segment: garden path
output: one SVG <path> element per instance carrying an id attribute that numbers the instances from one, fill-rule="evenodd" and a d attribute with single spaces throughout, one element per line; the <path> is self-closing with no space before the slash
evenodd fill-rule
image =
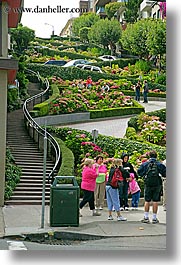
<path id="1" fill-rule="evenodd" d="M 108 136 L 112 136 L 120 138 L 124 137 L 126 131 L 128 120 L 129 122 L 130 117 L 124 118 L 122 118 L 118 117 L 120 118 L 115 118 L 98 121 L 85 122 L 85 123 L 68 124 L 63 126 L 57 126 L 60 127 L 68 127 L 76 129 L 84 130 L 90 132 L 94 129 L 97 129 L 99 134 L 105 135 Z M 145 107 L 145 112 L 148 112 L 158 110 L 164 108 L 166 108 L 166 102 L 160 101 L 151 101 L 148 103 L 143 103 L 141 102 L 139 103 Z"/>

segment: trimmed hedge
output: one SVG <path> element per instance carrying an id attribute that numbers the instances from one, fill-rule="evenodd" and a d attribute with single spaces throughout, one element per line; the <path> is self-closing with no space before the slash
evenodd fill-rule
<path id="1" fill-rule="evenodd" d="M 56 140 L 60 147 L 61 153 L 61 165 L 59 171 L 57 175 L 60 176 L 74 176 L 74 156 L 72 151 L 67 147 L 66 146 L 64 142 L 59 138 L 55 137 Z"/>
<path id="2" fill-rule="evenodd" d="M 137 102 L 138 101 L 133 100 L 134 104 L 134 106 L 126 107 L 115 108 L 99 110 L 89 110 L 91 119 L 101 118 L 108 117 L 119 116 L 128 115 L 137 114 L 145 111 L 144 107 Z M 50 106 L 50 104 L 52 101 L 53 100 L 60 97 L 60 93 L 59 89 L 56 84 L 52 84 L 51 86 L 52 92 L 52 96 L 47 100 L 41 103 L 35 105 L 32 111 L 30 111 L 32 117 L 35 117 L 48 115 Z"/>
<path id="3" fill-rule="evenodd" d="M 88 75 L 90 75 L 90 71 L 83 70 L 75 67 L 67 67 L 51 66 L 40 64 L 34 63 L 30 63 L 28 64 L 27 65 L 28 69 L 32 70 L 36 72 L 39 72 L 41 76 L 46 77 L 56 76 L 61 78 L 64 80 L 69 80 L 71 81 L 77 79 L 82 79 L 86 80 Z M 139 79 L 137 79 L 130 77 L 121 76 L 112 74 L 101 73 L 97 72 L 91 72 L 91 76 L 93 80 L 93 81 L 97 81 L 100 79 L 106 79 L 114 80 L 123 79 L 130 80 L 134 86 L 136 84 L 138 80 Z M 164 92 L 166 91 L 166 87 L 162 85 L 149 82 L 148 81 L 148 86 L 150 90 L 157 89 L 159 89 Z"/>
<path id="4" fill-rule="evenodd" d="M 32 116 L 33 117 L 44 116 L 48 114 L 50 106 L 50 103 L 55 99 L 59 97 L 60 95 L 58 87 L 54 84 L 51 85 L 52 92 L 52 96 L 47 100 L 41 103 L 35 105 L 32 111 L 30 111 L 30 112 Z"/>
<path id="5" fill-rule="evenodd" d="M 153 92 L 149 92 L 148 95 L 148 97 L 153 97 L 162 98 L 166 98 L 166 93 L 159 93 Z M 135 91 L 125 90 L 120 90 L 122 91 L 124 95 L 133 96 L 135 96 Z"/>
<path id="6" fill-rule="evenodd" d="M 166 110 L 165 108 L 160 110 L 149 112 L 145 113 L 150 116 L 156 116 L 160 118 L 160 121 L 165 122 L 166 122 Z M 137 122 L 138 120 L 138 116 L 137 116 L 130 118 L 130 120 L 128 122 L 128 127 L 133 127 L 136 131 L 137 132 L 139 131 Z"/>
<path id="7" fill-rule="evenodd" d="M 138 107 L 124 107 L 108 109 L 98 110 L 89 110 L 90 114 L 90 118 L 92 119 L 108 117 L 120 116 L 127 115 L 137 114 L 145 111 L 144 107 L 141 106 L 141 105 Z"/>

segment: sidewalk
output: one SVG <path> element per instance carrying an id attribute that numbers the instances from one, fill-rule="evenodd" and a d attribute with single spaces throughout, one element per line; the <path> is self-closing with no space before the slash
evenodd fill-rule
<path id="1" fill-rule="evenodd" d="M 164 212 L 161 205 L 159 206 L 158 217 L 160 224 L 143 224 L 139 221 L 143 218 L 144 211 L 143 206 L 139 206 L 139 211 L 133 211 L 123 212 L 122 215 L 127 218 L 127 222 L 119 222 L 115 219 L 117 214 L 113 213 L 114 219 L 112 222 L 107 220 L 108 215 L 107 206 L 101 211 L 102 215 L 98 217 L 93 217 L 88 207 L 86 207 L 82 210 L 83 216 L 79 220 L 79 227 L 49 227 L 49 207 L 45 206 L 45 217 L 44 228 L 41 228 L 41 214 L 42 210 L 41 205 L 13 205 L 9 206 L 0 207 L 0 238 L 15 235 L 22 235 L 34 233 L 45 233 L 50 231 L 69 232 L 93 235 L 118 237 L 119 236 L 135 236 L 166 235 L 166 212 Z M 79 129 L 92 130 L 92 128 L 97 128 L 99 132 L 105 135 L 111 135 L 117 137 L 123 137 L 129 118 L 126 119 L 122 118 L 115 121 L 109 119 L 109 126 L 105 126 L 105 122 L 96 122 L 72 125 L 70 127 Z M 149 102 L 149 104 L 142 103 L 145 107 L 146 112 L 159 109 L 166 107 L 166 102 Z"/>
<path id="2" fill-rule="evenodd" d="M 88 207 L 84 207 L 82 210 L 83 217 L 80 217 L 79 222 L 79 227 L 49 227 L 49 206 L 45 206 L 45 217 L 44 228 L 41 228 L 41 217 L 42 209 L 41 205 L 15 205 L 13 206 L 5 206 L 2 208 L 0 208 L 0 237 L 5 237 L 14 235 L 18 236 L 30 234 L 37 234 L 46 233 L 51 231 L 62 232 L 68 232 L 85 235 L 100 236 L 118 237 L 143 236 L 166 235 L 166 212 L 164 212 L 161 204 L 159 207 L 158 214 L 159 224 L 144 224 L 139 221 L 143 218 L 144 211 L 143 207 L 139 207 L 139 211 L 132 211 L 131 209 L 128 211 L 123 211 L 122 215 L 127 218 L 127 221 L 117 221 L 115 212 L 113 212 L 114 221 L 107 221 L 108 213 L 106 206 L 101 212 L 101 216 L 93 217 L 91 212 Z M 150 220 L 151 218 L 151 210 L 150 212 Z M 4 222 L 2 220 L 4 217 Z"/>

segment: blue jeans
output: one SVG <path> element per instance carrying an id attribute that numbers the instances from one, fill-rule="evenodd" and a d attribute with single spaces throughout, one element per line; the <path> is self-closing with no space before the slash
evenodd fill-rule
<path id="1" fill-rule="evenodd" d="M 118 189 L 114 189 L 110 186 L 106 186 L 106 194 L 107 202 L 108 210 L 111 211 L 112 211 L 113 207 L 114 207 L 115 211 L 119 211 L 120 210 L 119 195 Z"/>
<path id="2" fill-rule="evenodd" d="M 140 101 L 140 92 L 137 92 L 136 90 L 136 94 L 135 99 L 136 101 Z"/>
<path id="3" fill-rule="evenodd" d="M 143 100 L 146 104 L 148 101 L 147 96 L 148 94 L 149 93 L 144 91 L 143 94 L 143 99 L 145 100 Z"/>
<path id="4" fill-rule="evenodd" d="M 129 183 L 126 181 L 124 181 L 123 187 L 122 185 L 119 189 L 119 191 L 120 207 L 126 208 L 124 207 L 129 207 L 128 202 L 128 189 Z"/>
<path id="5" fill-rule="evenodd" d="M 132 207 L 138 207 L 140 196 L 140 191 L 135 192 L 137 193 L 132 194 Z"/>

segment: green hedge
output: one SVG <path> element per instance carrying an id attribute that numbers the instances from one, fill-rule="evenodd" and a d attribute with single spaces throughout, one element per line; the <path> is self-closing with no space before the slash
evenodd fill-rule
<path id="1" fill-rule="evenodd" d="M 66 147 L 65 143 L 59 138 L 55 137 L 56 140 L 60 147 L 61 153 L 61 165 L 59 171 L 57 175 L 60 176 L 74 176 L 74 157 L 73 153 L 70 149 Z"/>
<path id="2" fill-rule="evenodd" d="M 33 109 L 34 110 L 30 112 L 33 118 L 34 117 L 43 116 L 48 115 L 50 106 L 50 103 L 55 99 L 59 97 L 60 95 L 58 87 L 54 84 L 52 84 L 51 87 L 52 92 L 52 96 L 49 97 L 49 99 L 41 103 L 35 105 Z"/>
<path id="3" fill-rule="evenodd" d="M 165 94 L 153 92 L 149 92 L 148 95 L 148 97 L 153 97 L 162 98 L 166 98 L 166 92 Z M 133 96 L 135 96 L 135 91 L 125 90 L 120 90 L 122 91 L 124 95 Z"/>
<path id="4" fill-rule="evenodd" d="M 129 76 L 129 77 L 122 76 L 111 74 L 102 73 L 96 72 L 92 72 L 84 70 L 74 67 L 67 67 L 51 66 L 34 63 L 29 63 L 28 65 L 27 63 L 27 68 L 36 72 L 39 72 L 42 77 L 47 77 L 56 76 L 61 78 L 64 80 L 69 80 L 71 81 L 75 79 L 82 79 L 86 80 L 87 76 L 91 74 L 93 81 L 98 81 L 99 79 L 114 80 L 123 79 L 130 80 L 134 86 L 136 84 L 138 80 L 138 79 L 133 78 Z M 166 87 L 162 85 L 149 82 L 148 81 L 148 86 L 151 90 L 155 89 L 159 89 L 164 92 L 166 91 Z"/>
<path id="5" fill-rule="evenodd" d="M 90 110 L 90 118 L 92 119 L 108 117 L 120 116 L 127 115 L 137 114 L 145 111 L 144 107 L 142 107 L 141 105 L 138 107 L 129 107 L 115 108 L 99 110 Z"/>
<path id="6" fill-rule="evenodd" d="M 156 116 L 160 118 L 160 121 L 165 122 L 166 122 L 166 110 L 165 108 L 160 110 L 149 112 L 145 113 L 150 116 Z M 138 116 L 137 116 L 130 118 L 130 120 L 128 122 L 128 127 L 133 127 L 136 131 L 137 133 L 139 129 L 138 128 L 137 119 L 138 121 Z"/>

